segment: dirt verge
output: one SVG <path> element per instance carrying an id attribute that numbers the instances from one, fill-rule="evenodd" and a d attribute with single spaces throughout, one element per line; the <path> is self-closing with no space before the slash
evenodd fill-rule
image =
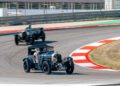
<path id="1" fill-rule="evenodd" d="M 96 63 L 97 64 L 105 66 L 112 69 L 119 70 L 120 70 L 120 39 L 119 41 L 113 42 L 102 46 L 92 51 L 89 55 L 90 60 Z"/>

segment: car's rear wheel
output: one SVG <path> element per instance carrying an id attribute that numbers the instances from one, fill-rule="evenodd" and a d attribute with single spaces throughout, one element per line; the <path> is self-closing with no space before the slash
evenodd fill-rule
<path id="1" fill-rule="evenodd" d="M 66 65 L 66 73 L 68 74 L 72 74 L 74 70 L 74 63 L 72 62 L 67 62 Z"/>
<path id="2" fill-rule="evenodd" d="M 15 38 L 15 44 L 18 45 L 19 45 L 19 37 L 16 33 Z"/>
<path id="3" fill-rule="evenodd" d="M 23 32 L 22 35 L 23 40 L 25 40 L 27 35 L 26 32 Z"/>
<path id="4" fill-rule="evenodd" d="M 45 37 L 42 37 L 42 42 L 45 42 Z"/>
<path id="5" fill-rule="evenodd" d="M 47 74 L 51 74 L 51 68 L 50 64 L 46 61 L 43 62 L 43 67 L 42 68 L 43 72 Z"/>
<path id="6" fill-rule="evenodd" d="M 44 42 L 46 38 L 45 33 L 42 31 L 39 35 L 39 36 L 42 40 L 42 42 Z"/>
<path id="7" fill-rule="evenodd" d="M 34 37 L 31 37 L 30 40 L 30 44 L 33 44 L 34 42 Z"/>
<path id="8" fill-rule="evenodd" d="M 30 65 L 30 61 L 27 59 L 25 59 L 23 63 L 23 67 L 25 72 L 28 73 L 29 73 L 31 68 Z"/>

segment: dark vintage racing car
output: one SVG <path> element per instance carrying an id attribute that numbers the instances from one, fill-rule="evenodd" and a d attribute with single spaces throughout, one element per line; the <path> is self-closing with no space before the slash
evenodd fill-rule
<path id="1" fill-rule="evenodd" d="M 35 29 L 36 28 L 31 28 L 31 26 L 30 26 L 25 29 L 26 30 L 20 33 L 15 34 L 14 39 L 15 37 L 15 44 L 18 45 L 19 45 L 19 42 L 26 42 L 26 44 L 33 44 L 35 40 L 42 39 L 43 43 L 44 42 L 46 37 L 45 38 L 45 34 L 43 28 Z"/>
<path id="2" fill-rule="evenodd" d="M 65 57 L 63 60 L 61 54 L 55 53 L 53 49 L 53 46 L 43 45 L 45 46 L 37 45 L 32 45 L 34 46 L 30 46 L 28 49 L 28 55 L 27 57 L 23 59 L 23 67 L 25 72 L 28 73 L 32 70 L 40 70 L 45 73 L 47 74 L 51 74 L 52 71 L 66 71 L 67 74 L 72 74 L 74 70 L 74 66 L 73 59 L 70 57 Z M 34 55 L 36 47 L 38 50 L 39 48 L 39 54 L 37 59 L 38 61 L 38 63 L 35 63 Z"/>

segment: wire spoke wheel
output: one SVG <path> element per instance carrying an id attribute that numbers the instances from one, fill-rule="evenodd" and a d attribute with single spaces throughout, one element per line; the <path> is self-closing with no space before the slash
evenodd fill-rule
<path id="1" fill-rule="evenodd" d="M 25 60 L 23 64 L 24 71 L 27 73 L 31 72 L 30 71 L 30 65 L 28 60 Z"/>
<path id="2" fill-rule="evenodd" d="M 51 70 L 50 65 L 46 60 L 44 63 L 43 61 L 43 69 L 42 69 L 44 73 L 49 74 L 51 74 Z"/>
<path id="3" fill-rule="evenodd" d="M 66 67 L 66 73 L 68 74 L 72 74 L 74 70 L 74 63 L 72 62 L 67 62 Z"/>
<path id="4" fill-rule="evenodd" d="M 18 45 L 19 45 L 18 35 L 15 35 L 15 44 Z"/>

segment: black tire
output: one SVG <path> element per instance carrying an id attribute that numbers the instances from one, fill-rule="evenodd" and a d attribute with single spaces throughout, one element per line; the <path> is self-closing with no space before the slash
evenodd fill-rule
<path id="1" fill-rule="evenodd" d="M 27 46 L 29 43 L 29 38 L 26 36 L 25 41 Z"/>
<path id="2" fill-rule="evenodd" d="M 45 42 L 45 37 L 42 37 L 42 42 Z"/>
<path id="3" fill-rule="evenodd" d="M 19 38 L 17 37 L 19 37 L 16 33 L 15 38 L 15 44 L 18 45 L 19 45 Z"/>
<path id="4" fill-rule="evenodd" d="M 34 37 L 32 37 L 31 36 L 30 41 L 31 46 L 33 44 L 35 40 Z"/>
<path id="5" fill-rule="evenodd" d="M 31 48 L 28 48 L 28 55 L 33 55 L 31 51 Z"/>
<path id="6" fill-rule="evenodd" d="M 68 74 L 72 74 L 74 70 L 74 63 L 72 62 L 67 62 L 66 65 L 66 73 Z"/>
<path id="7" fill-rule="evenodd" d="M 43 31 L 38 35 L 41 37 L 43 43 L 45 41 L 46 37 L 44 31 Z"/>
<path id="8" fill-rule="evenodd" d="M 25 59 L 23 63 L 23 67 L 25 72 L 28 73 L 30 72 L 31 66 L 30 68 L 30 63 L 29 59 Z"/>
<path id="9" fill-rule="evenodd" d="M 23 32 L 22 35 L 23 40 L 25 40 L 27 35 L 26 32 Z"/>
<path id="10" fill-rule="evenodd" d="M 46 61 L 43 62 L 42 71 L 47 74 L 51 74 L 51 68 L 50 64 Z"/>

